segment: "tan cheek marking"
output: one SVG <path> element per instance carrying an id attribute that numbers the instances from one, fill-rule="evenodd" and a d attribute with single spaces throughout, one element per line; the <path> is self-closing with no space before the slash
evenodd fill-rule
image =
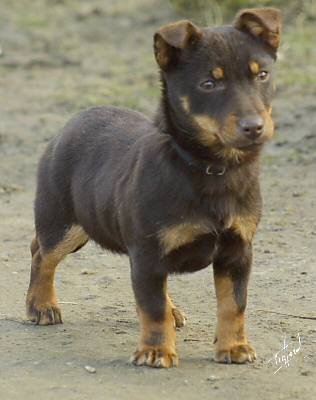
<path id="1" fill-rule="evenodd" d="M 194 117 L 193 115 L 193 120 L 198 127 L 200 128 L 198 132 L 198 136 L 200 141 L 203 145 L 209 146 L 212 145 L 218 140 L 216 135 L 219 131 L 219 125 L 216 120 L 208 116 L 202 115 L 195 115 Z"/>
<path id="2" fill-rule="evenodd" d="M 221 131 L 219 135 L 223 142 L 223 143 L 228 142 L 232 139 L 234 139 L 236 130 L 237 118 L 235 115 L 231 114 L 225 120 Z M 217 153 L 218 156 L 225 160 L 231 160 L 238 163 L 241 161 L 244 154 L 245 153 L 241 150 L 236 149 L 230 146 L 222 146 Z"/>
<path id="3" fill-rule="evenodd" d="M 264 121 L 264 135 L 267 140 L 269 140 L 273 137 L 274 133 L 274 123 L 272 117 L 271 118 L 272 107 L 271 107 L 266 111 L 264 111 L 261 115 Z"/>
<path id="4" fill-rule="evenodd" d="M 230 228 L 234 231 L 239 235 L 240 235 L 243 240 L 249 243 L 252 239 L 256 231 L 257 226 L 258 222 L 259 222 L 257 217 L 252 215 L 249 215 L 245 216 L 236 216 L 234 219 Z"/>
<path id="5" fill-rule="evenodd" d="M 183 96 L 181 98 L 180 96 L 180 100 L 183 108 L 188 114 L 190 111 L 190 102 L 188 97 L 187 96 Z"/>
<path id="6" fill-rule="evenodd" d="M 249 64 L 249 67 L 251 71 L 254 75 L 257 75 L 259 73 L 260 69 L 260 68 L 259 64 L 255 61 L 251 61 Z"/>
<path id="7" fill-rule="evenodd" d="M 268 139 L 271 139 L 273 137 L 274 133 L 274 123 L 270 115 L 271 114 L 268 114 L 265 120 L 265 125 L 266 135 Z"/>
<path id="8" fill-rule="evenodd" d="M 222 79 L 224 76 L 224 71 L 222 67 L 216 67 L 212 70 L 212 74 L 215 79 Z"/>
<path id="9" fill-rule="evenodd" d="M 200 224 L 183 223 L 178 225 L 162 229 L 158 234 L 159 240 L 162 247 L 165 255 L 169 254 L 172 251 L 178 249 L 186 244 L 193 242 L 197 237 L 203 234 L 209 233 L 210 229 Z"/>

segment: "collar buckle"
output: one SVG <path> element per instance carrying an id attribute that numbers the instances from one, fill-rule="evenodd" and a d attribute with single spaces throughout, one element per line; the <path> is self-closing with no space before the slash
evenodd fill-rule
<path id="1" fill-rule="evenodd" d="M 220 176 L 224 175 L 226 171 L 226 167 L 224 166 L 220 167 L 218 170 L 214 171 L 213 167 L 212 169 L 212 165 L 208 165 L 206 168 L 205 173 L 208 175 L 213 175 Z"/>
<path id="2" fill-rule="evenodd" d="M 225 174 L 227 169 L 226 166 L 220 165 L 222 166 L 210 164 L 209 161 L 194 158 L 190 153 L 185 150 L 179 145 L 177 143 L 174 139 L 171 142 L 172 147 L 173 147 L 180 158 L 187 163 L 188 166 L 192 167 L 201 172 L 203 172 L 208 175 L 219 176 L 221 176 Z"/>

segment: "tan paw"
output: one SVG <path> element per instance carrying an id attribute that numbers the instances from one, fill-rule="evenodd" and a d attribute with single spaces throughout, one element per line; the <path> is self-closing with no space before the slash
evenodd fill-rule
<path id="1" fill-rule="evenodd" d="M 55 304 L 46 303 L 44 304 L 38 305 L 32 304 L 27 304 L 27 316 L 30 320 L 38 325 L 48 325 L 61 324 L 63 323 L 60 308 Z"/>
<path id="2" fill-rule="evenodd" d="M 228 349 L 216 349 L 214 358 L 216 362 L 229 364 L 234 363 L 242 364 L 247 362 L 252 363 L 257 358 L 256 354 L 254 350 L 250 345 L 246 344 L 240 344 L 232 346 Z"/>
<path id="3" fill-rule="evenodd" d="M 163 368 L 178 367 L 178 358 L 177 354 L 169 352 L 163 349 L 148 348 L 144 350 L 137 350 L 132 356 L 130 361 L 133 365 L 140 366 L 147 366 L 155 368 Z"/>
<path id="4" fill-rule="evenodd" d="M 182 327 L 184 327 L 186 324 L 187 319 L 184 313 L 179 309 L 175 307 L 173 309 L 172 307 L 172 312 L 175 322 L 175 326 L 179 328 Z"/>

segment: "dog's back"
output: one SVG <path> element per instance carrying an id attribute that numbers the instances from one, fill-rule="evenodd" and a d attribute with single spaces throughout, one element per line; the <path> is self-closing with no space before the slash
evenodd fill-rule
<path id="1" fill-rule="evenodd" d="M 114 201 L 115 188 L 125 170 L 131 169 L 134 158 L 129 157 L 129 149 L 145 136 L 152 134 L 155 129 L 151 121 L 140 113 L 130 110 L 107 106 L 109 107 L 95 107 L 77 114 L 66 125 L 60 134 L 50 142 L 40 162 L 38 173 L 37 191 L 35 205 L 35 216 L 36 230 L 43 246 L 47 249 L 53 248 L 60 239 L 63 230 L 67 231 L 72 225 L 79 224 L 87 230 L 90 236 L 100 243 L 106 244 L 113 250 L 121 252 L 123 248 L 111 239 L 106 240 L 104 229 L 109 232 L 109 237 L 113 237 L 111 230 L 115 229 L 115 222 L 111 227 L 111 218 L 107 218 L 104 228 L 96 226 L 103 220 L 96 216 L 98 207 L 95 191 L 102 191 L 101 199 L 110 208 Z M 47 235 L 48 230 L 53 234 Z M 46 233 L 41 237 L 42 232 Z"/>

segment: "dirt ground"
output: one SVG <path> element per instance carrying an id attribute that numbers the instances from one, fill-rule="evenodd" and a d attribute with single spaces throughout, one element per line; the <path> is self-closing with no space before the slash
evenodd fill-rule
<path id="1" fill-rule="evenodd" d="M 112 104 L 130 107 L 151 114 L 155 110 L 159 89 L 157 70 L 152 55 L 152 35 L 157 26 L 178 18 L 163 0 L 89 1 L 1 0 L 0 111 L 0 398 L 4 400 L 19 399 L 157 399 L 163 396 L 168 399 L 301 399 L 315 399 L 316 346 L 315 273 L 316 207 L 316 99 L 315 20 L 302 20 L 289 24 L 285 31 L 278 69 L 278 89 L 274 109 L 277 131 L 273 142 L 267 146 L 262 163 L 262 186 L 264 201 L 264 215 L 254 244 L 255 258 L 249 293 L 248 318 L 249 336 L 260 357 L 254 365 L 217 365 L 212 359 L 212 341 L 215 323 L 215 299 L 211 268 L 190 275 L 170 278 L 170 290 L 175 301 L 188 315 L 188 325 L 178 332 L 179 369 L 155 370 L 130 366 L 127 362 L 137 343 L 138 327 L 130 282 L 128 258 L 114 256 L 91 244 L 65 260 L 57 272 L 56 285 L 65 323 L 59 326 L 37 327 L 25 321 L 25 296 L 28 284 L 30 263 L 29 244 L 33 234 L 33 208 L 36 166 L 41 153 L 49 140 L 75 111 L 97 104 Z M 275 364 L 273 357 L 284 346 L 284 337 L 289 347 L 279 355 L 291 354 L 288 366 Z M 85 369 L 87 365 L 97 370 L 91 374 Z"/>

